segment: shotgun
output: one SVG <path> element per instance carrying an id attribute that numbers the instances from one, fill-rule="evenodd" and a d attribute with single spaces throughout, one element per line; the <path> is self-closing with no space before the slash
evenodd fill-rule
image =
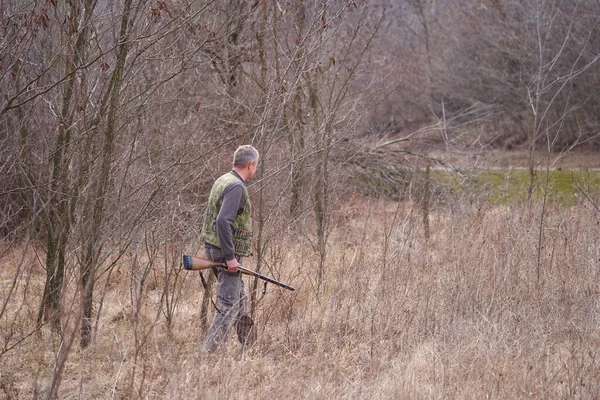
<path id="1" fill-rule="evenodd" d="M 188 270 L 199 271 L 215 267 L 219 267 L 227 269 L 226 263 L 217 262 L 204 258 L 188 255 L 183 255 L 183 269 Z M 238 268 L 240 272 L 247 275 L 256 277 L 265 281 L 271 283 L 289 290 L 293 291 L 296 289 L 291 286 L 246 268 L 240 265 Z"/>

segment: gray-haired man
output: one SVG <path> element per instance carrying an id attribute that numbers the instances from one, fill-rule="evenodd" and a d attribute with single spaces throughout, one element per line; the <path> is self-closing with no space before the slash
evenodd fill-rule
<path id="1" fill-rule="evenodd" d="M 252 224 L 250 200 L 245 182 L 252 179 L 256 172 L 259 154 L 255 148 L 249 145 L 239 146 L 234 154 L 233 169 L 216 180 L 211 190 L 205 215 L 201 236 L 205 243 L 206 256 L 212 260 L 227 263 L 227 271 L 221 270 L 216 271 L 218 281 L 216 313 L 204 345 L 204 355 L 212 353 L 227 340 L 229 329 L 238 317 L 248 313 L 247 300 L 243 281 L 238 269 L 243 256 L 251 256 Z"/>

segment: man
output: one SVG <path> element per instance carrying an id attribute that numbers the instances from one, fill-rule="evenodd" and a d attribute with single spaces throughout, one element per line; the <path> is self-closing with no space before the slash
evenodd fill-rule
<path id="1" fill-rule="evenodd" d="M 201 236 L 205 243 L 206 257 L 212 260 L 220 262 L 226 261 L 227 270 L 221 269 L 215 271 L 218 280 L 216 313 L 208 334 L 204 347 L 204 356 L 212 353 L 222 344 L 226 342 L 229 329 L 238 317 L 246 316 L 248 312 L 247 300 L 243 281 L 238 269 L 243 257 L 251 255 L 252 225 L 250 200 L 245 182 L 250 180 L 255 176 L 259 155 L 258 151 L 250 145 L 245 145 L 240 147 L 234 152 L 233 169 L 216 180 L 211 190 L 205 214 Z"/>

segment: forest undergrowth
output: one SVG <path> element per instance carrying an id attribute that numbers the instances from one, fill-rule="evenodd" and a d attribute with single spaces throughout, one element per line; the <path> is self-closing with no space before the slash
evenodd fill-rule
<path id="1" fill-rule="evenodd" d="M 62 354 L 67 354 L 59 392 L 59 399 L 153 398 L 234 398 L 239 399 L 324 398 L 597 398 L 600 394 L 600 213 L 586 202 L 570 207 L 524 204 L 496 207 L 486 204 L 475 206 L 455 203 L 430 211 L 430 239 L 425 238 L 419 205 L 409 202 L 399 203 L 354 196 L 336 212 L 336 222 L 328 236 L 328 261 L 322 288 L 313 280 L 318 258 L 301 222 L 270 241 L 265 272 L 298 288 L 294 293 L 270 285 L 253 313 L 260 338 L 255 346 L 243 350 L 232 333 L 228 347 L 214 358 L 201 361 L 198 354 L 205 336 L 199 316 L 204 290 L 196 273 L 178 272 L 176 281 L 166 282 L 165 266 L 158 264 L 142 280 L 126 256 L 110 276 L 102 275 L 94 307 L 102 307 L 92 346 L 80 350 L 77 339 L 78 305 L 77 276 L 67 276 L 62 336 L 54 335 L 46 325 L 36 332 L 36 312 L 44 286 L 43 253 L 32 245 L 17 247 L 3 244 L 2 297 L 7 299 L 0 323 L 3 350 L 0 356 L 0 398 L 46 398 Z M 172 308 L 171 323 L 167 323 L 167 297 Z"/>

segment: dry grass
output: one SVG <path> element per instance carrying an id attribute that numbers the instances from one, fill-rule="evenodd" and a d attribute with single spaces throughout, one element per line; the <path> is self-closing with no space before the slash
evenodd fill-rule
<path id="1" fill-rule="evenodd" d="M 186 275 L 171 331 L 159 307 L 163 285 L 159 274 L 148 282 L 143 293 L 139 317 L 135 318 L 130 274 L 124 261 L 105 294 L 103 312 L 94 346 L 84 351 L 73 345 L 63 375 L 59 398 L 204 398 L 269 399 L 292 398 L 371 398 L 600 398 L 600 214 L 584 204 L 575 208 L 549 210 L 544 223 L 539 284 L 537 278 L 538 235 L 541 208 L 525 206 L 479 209 L 458 206 L 431 214 L 431 240 L 424 241 L 418 210 L 409 203 L 399 205 L 354 198 L 354 204 L 344 207 L 331 234 L 325 287 L 317 291 L 311 280 L 317 261 L 306 236 L 281 235 L 273 242 L 269 265 L 278 278 L 299 288 L 295 293 L 282 292 L 271 286 L 256 313 L 260 339 L 255 347 L 244 353 L 232 336 L 229 347 L 216 359 L 200 361 L 197 353 L 204 337 L 198 318 L 202 292 L 198 277 Z M 42 336 L 34 335 L 0 357 L 0 398 L 45 397 L 51 379 L 60 340 L 43 327 Z M 44 275 L 25 247 L 5 256 L 1 273 L 3 299 L 20 265 L 19 285 L 0 324 L 1 332 L 9 345 L 33 328 Z"/>

